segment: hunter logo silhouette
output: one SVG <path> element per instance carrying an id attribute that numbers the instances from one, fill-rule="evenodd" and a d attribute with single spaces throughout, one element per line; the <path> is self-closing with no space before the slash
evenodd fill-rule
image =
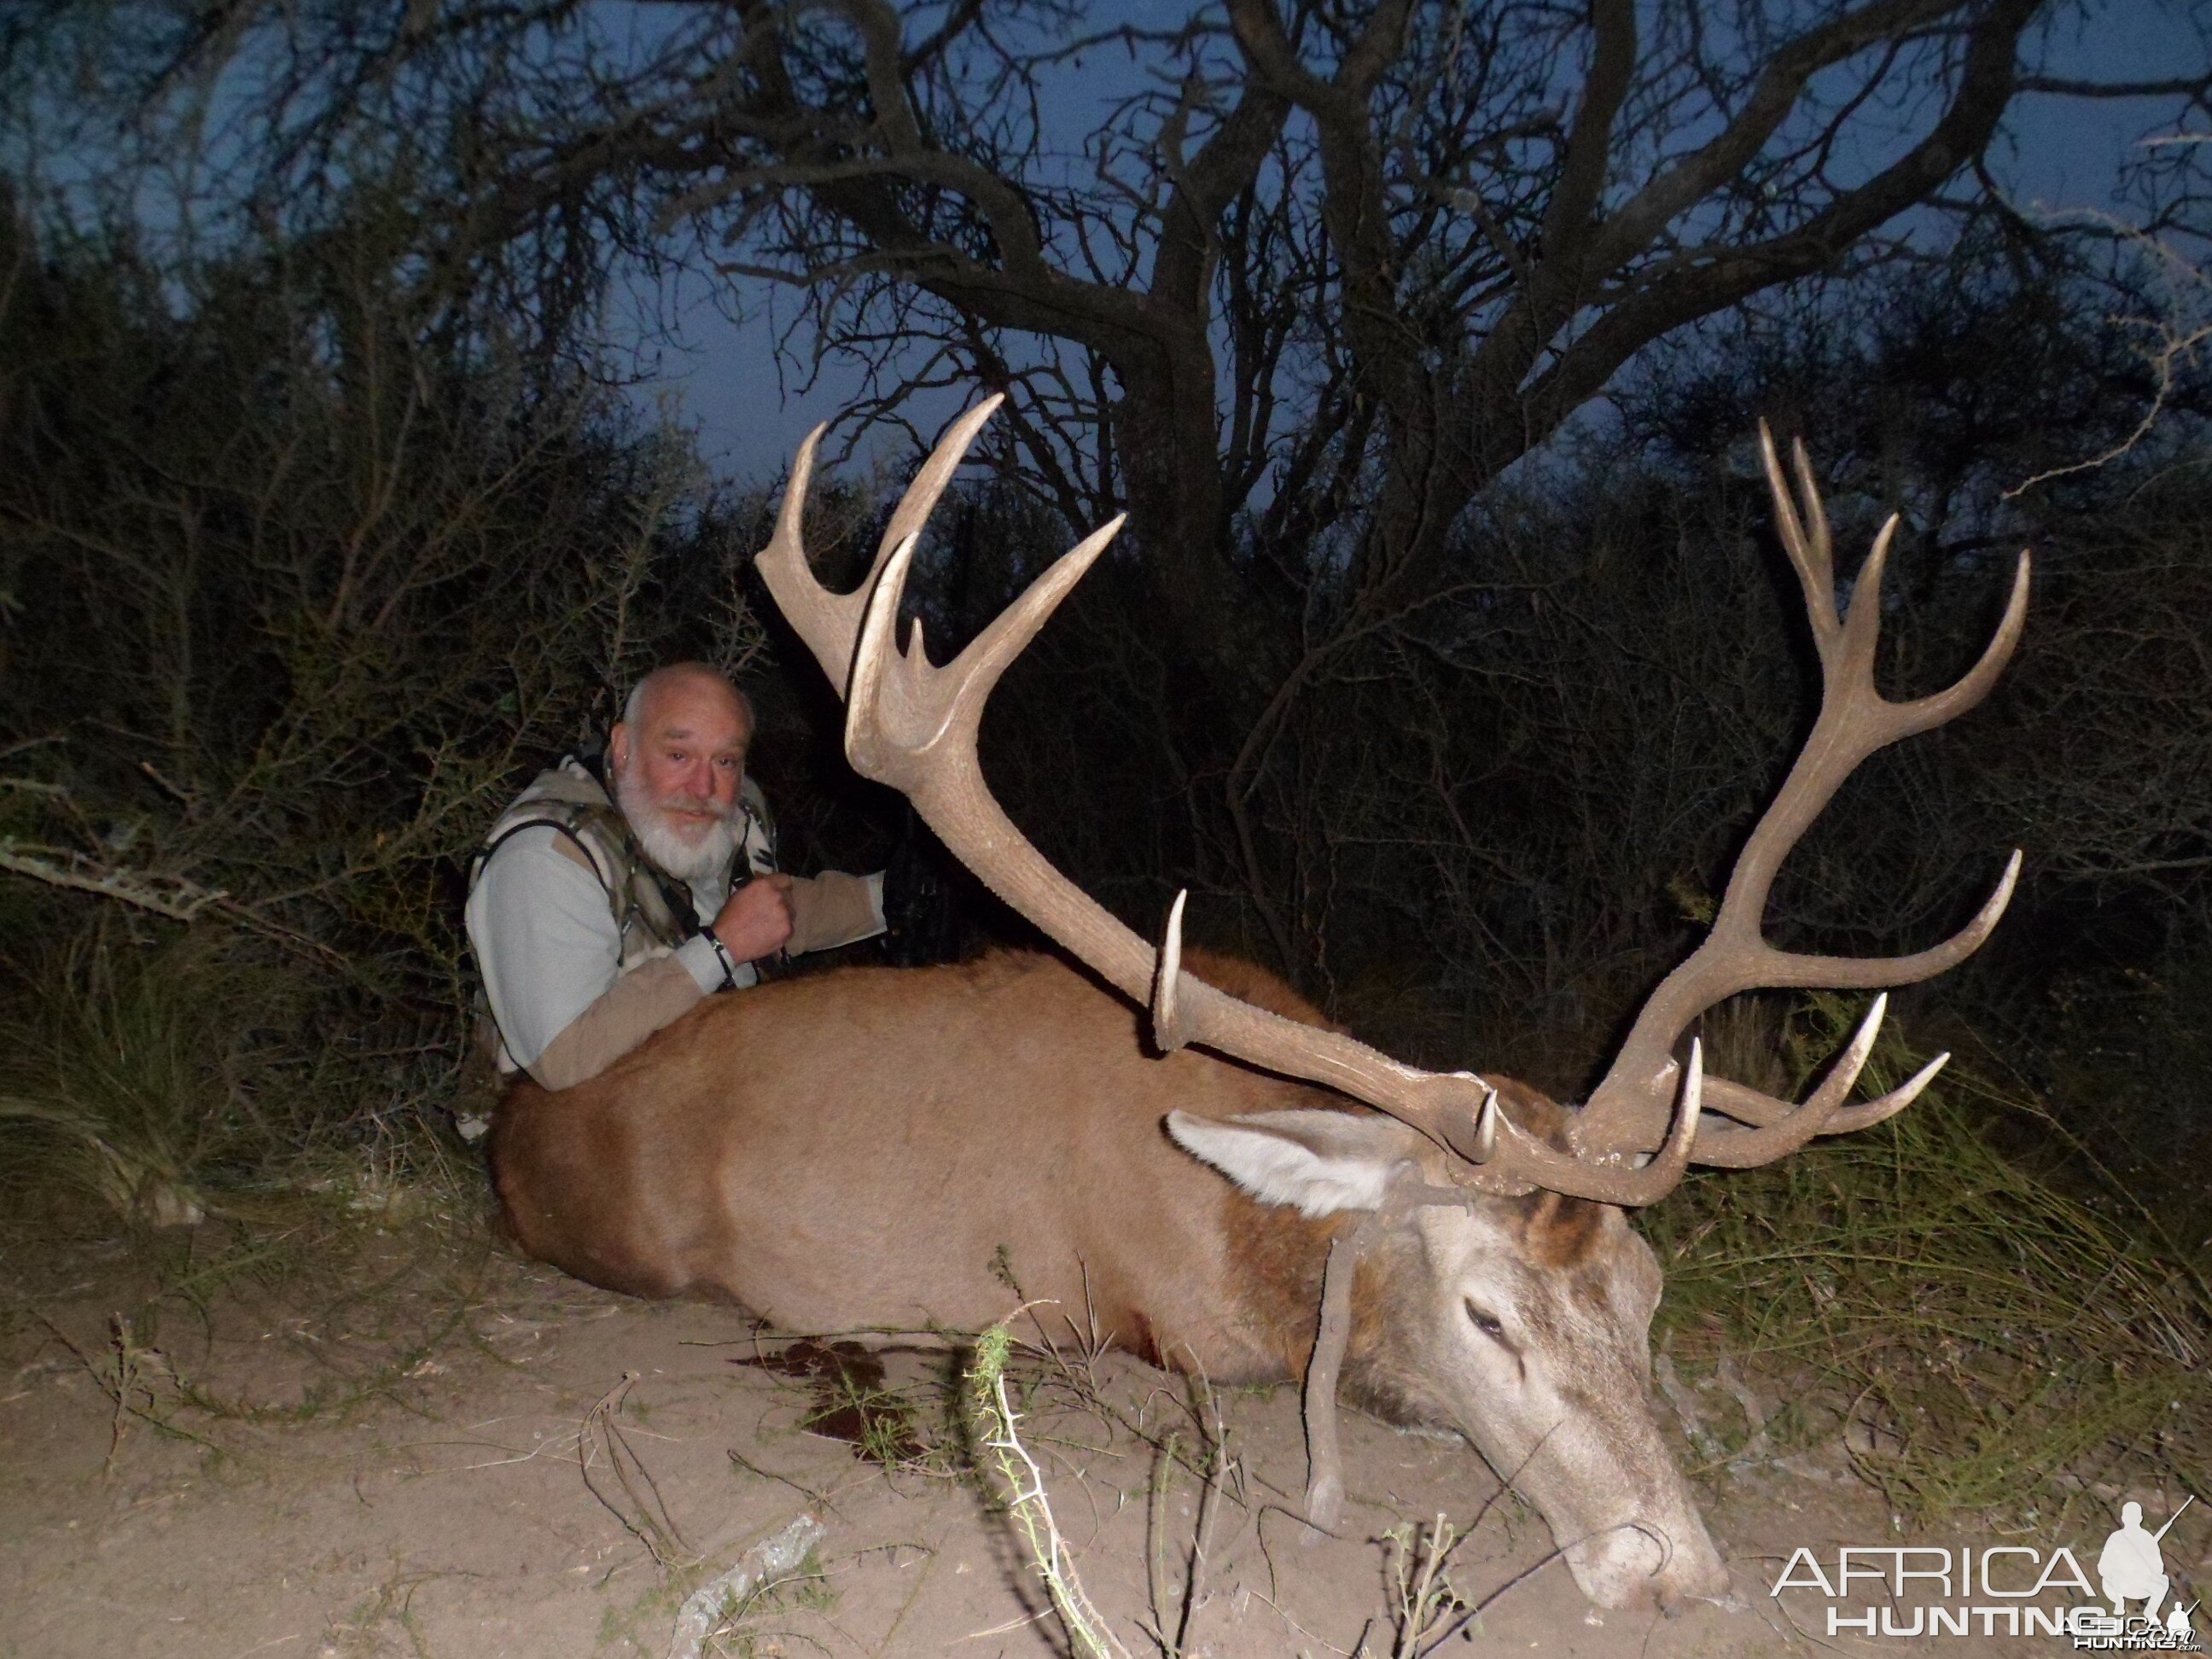
<path id="1" fill-rule="evenodd" d="M 2142 1615 L 2154 1621 L 2171 1583 L 2165 1571 L 2160 1544 L 2167 1531 L 2196 1499 L 2191 1495 L 2154 1534 L 2142 1527 L 2142 1504 L 2130 1500 L 2121 1510 L 2121 1527 L 2109 1535 L 2098 1559 L 2098 1571 L 2103 1589 L 2115 1615 L 2124 1613 L 2126 1601 L 2142 1600 Z"/>

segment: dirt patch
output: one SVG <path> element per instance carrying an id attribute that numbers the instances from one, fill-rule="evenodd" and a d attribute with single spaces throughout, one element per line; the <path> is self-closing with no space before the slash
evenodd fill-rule
<path id="1" fill-rule="evenodd" d="M 70 1656 L 665 1655 L 685 1598 L 809 1515 L 824 1529 L 810 1556 L 717 1608 L 708 1653 L 1022 1656 L 1065 1652 L 1063 1635 L 994 1492 L 957 1442 L 947 1355 L 767 1340 L 726 1308 L 647 1304 L 594 1291 L 530 1264 L 490 1259 L 462 1302 L 426 1267 L 382 1292 L 383 1347 L 358 1316 L 333 1360 L 326 1304 L 240 1292 L 165 1324 L 157 1350 L 114 1341 L 115 1285 L 56 1285 L 0 1340 L 0 1655 Z M 1347 1412 L 1343 1425 L 1350 1502 L 1341 1535 L 1306 1548 L 1296 1506 L 1304 1472 L 1297 1398 L 1289 1388 L 1207 1395 L 1133 1359 L 1033 1357 L 1019 1377 L 1023 1430 L 1088 1592 L 1130 1651 L 1243 1656 L 1389 1654 L 1401 1612 L 1394 1564 L 1419 1558 L 1438 1516 L 1459 1535 L 1440 1574 L 1469 1603 L 1496 1597 L 1447 1649 L 1589 1656 L 1894 1652 L 1896 1642 L 1826 1637 L 1818 1596 L 1766 1595 L 1790 1550 L 1893 1541 L 1887 1516 L 1831 1461 L 1724 1472 L 1706 1484 L 1709 1512 L 1735 1571 L 1740 1608 L 1701 1605 L 1679 1619 L 1591 1611 L 1576 1590 L 1542 1526 L 1459 1443 L 1404 1436 Z M 1988 1656 L 2058 1651 L 2068 1644 L 1993 1638 L 1917 1645 Z M 385 1362 L 444 1319 L 443 1334 L 397 1375 Z M 339 1373 L 362 1386 L 313 1392 Z"/>

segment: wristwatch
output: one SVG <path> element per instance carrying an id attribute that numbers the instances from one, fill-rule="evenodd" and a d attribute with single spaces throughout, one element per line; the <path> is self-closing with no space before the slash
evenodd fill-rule
<path id="1" fill-rule="evenodd" d="M 725 990 L 734 988 L 737 981 L 735 976 L 737 964 L 731 952 L 714 931 L 710 923 L 701 926 L 701 933 L 709 943 L 723 970 L 723 981 L 719 989 Z"/>

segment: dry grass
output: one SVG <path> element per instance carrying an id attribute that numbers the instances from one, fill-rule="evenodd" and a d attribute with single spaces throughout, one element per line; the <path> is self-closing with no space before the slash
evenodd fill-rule
<path id="1" fill-rule="evenodd" d="M 2212 1290 L 2141 1211 L 2031 1102 L 1954 1066 L 1920 1103 L 1880 1128 L 1819 1146 L 1763 1170 L 1694 1176 L 1649 1222 L 1669 1271 L 1662 1336 L 1675 1355 L 1711 1363 L 1732 1355 L 1785 1387 L 1789 1404 L 1767 1427 L 1782 1437 L 1844 1433 L 1856 1473 L 1881 1490 L 1898 1515 L 1929 1524 L 1958 1515 L 2064 1516 L 2117 1486 L 2201 1472 L 2212 1451 Z M 1875 1089 L 1900 1081 L 1918 1059 L 1892 1036 L 1868 1068 Z M 1840 1036 L 1848 1011 L 1839 1000 L 1820 999 L 1799 1015 L 1803 1028 Z M 2008 1119 L 2014 1140 L 2048 1149 L 2039 1160 L 1998 1146 Z"/>

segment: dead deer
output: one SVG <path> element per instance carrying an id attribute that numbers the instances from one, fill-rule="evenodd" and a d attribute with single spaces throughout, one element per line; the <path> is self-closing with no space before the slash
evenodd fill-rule
<path id="1" fill-rule="evenodd" d="M 1117 519 L 1062 557 L 947 667 L 929 665 L 918 623 L 902 652 L 894 634 L 915 538 L 996 398 L 954 424 L 896 510 L 861 588 L 835 596 L 811 576 L 799 529 L 818 431 L 801 449 L 762 569 L 772 595 L 848 703 L 847 753 L 860 773 L 902 790 L 950 849 L 1071 957 L 1004 951 L 954 968 L 848 969 L 711 1000 L 604 1075 L 559 1094 L 523 1082 L 501 1105 L 491 1149 L 507 1222 L 525 1249 L 584 1279 L 641 1296 L 718 1295 L 791 1332 L 979 1330 L 1021 1299 L 1050 1298 L 1111 1344 L 1219 1382 L 1306 1378 L 1312 1520 L 1334 1526 L 1341 1504 L 1331 1412 L 1337 1387 L 1390 1421 L 1456 1431 L 1543 1513 L 1583 1592 L 1610 1607 L 1722 1595 L 1729 1579 L 1653 1416 L 1648 1333 L 1662 1275 L 1624 1211 L 1662 1199 L 1692 1164 L 1747 1168 L 1892 1115 L 1921 1093 L 1944 1056 L 1879 1100 L 1845 1104 L 1883 1017 L 1881 996 L 1820 1085 L 1796 1104 L 1703 1072 L 1698 1044 L 1677 1051 L 1703 1012 L 1753 988 L 1888 988 L 1923 980 L 1961 962 L 1990 934 L 2013 890 L 2020 854 L 1968 925 L 1935 948 L 1884 960 L 1793 954 L 1765 941 L 1761 920 L 1778 868 L 1848 775 L 1878 748 L 1957 717 L 1987 695 L 2019 638 L 2029 586 L 2023 553 L 2002 622 L 1978 664 L 1948 690 L 1908 703 L 1886 701 L 1873 684 L 1883 563 L 1897 520 L 1884 526 L 1839 617 L 1827 520 L 1802 445 L 1794 454 L 1795 498 L 1771 439 L 1761 436 L 1784 545 L 1798 574 L 1822 664 L 1823 698 L 1814 729 L 1735 865 L 1707 939 L 1655 990 L 1588 1103 L 1571 1110 L 1510 1078 L 1415 1070 L 1353 1039 L 1256 968 L 1182 953 L 1179 897 L 1157 951 L 1058 873 L 1005 815 L 983 782 L 975 745 L 983 705 L 998 678 L 1116 533 Z"/>

